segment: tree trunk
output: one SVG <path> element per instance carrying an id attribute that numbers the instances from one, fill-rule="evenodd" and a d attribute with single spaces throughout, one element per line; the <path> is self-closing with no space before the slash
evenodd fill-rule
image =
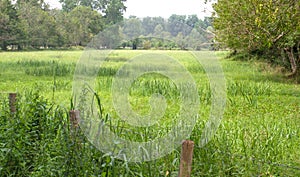
<path id="1" fill-rule="evenodd" d="M 22 50 L 22 47 L 19 43 L 17 46 L 17 50 L 20 50 L 18 51 Z"/>
<path id="2" fill-rule="evenodd" d="M 285 50 L 287 54 L 290 61 L 290 65 L 291 65 L 292 72 L 289 76 L 289 77 L 293 77 L 297 76 L 298 72 L 298 67 L 297 60 L 299 59 L 295 58 L 294 52 L 292 47 L 288 47 L 290 48 L 286 48 Z"/>
<path id="3" fill-rule="evenodd" d="M 7 43 L 4 41 L 1 46 L 2 50 L 7 51 Z"/>

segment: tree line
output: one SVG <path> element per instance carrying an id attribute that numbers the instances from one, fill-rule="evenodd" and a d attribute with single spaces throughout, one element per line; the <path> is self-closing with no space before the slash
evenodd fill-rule
<path id="1" fill-rule="evenodd" d="M 184 49 L 201 50 L 202 48 L 211 49 L 213 48 L 213 35 L 208 31 L 213 31 L 212 24 L 212 18 L 208 17 L 204 18 L 204 20 L 198 18 L 197 15 L 179 15 L 173 14 L 167 19 L 160 17 L 151 17 L 139 18 L 132 16 L 127 19 L 125 19 L 121 25 L 120 34 L 122 34 L 123 40 L 121 44 L 123 48 L 127 47 L 131 47 L 134 49 L 140 48 L 145 49 L 155 48 L 160 49 Z"/>
<path id="2" fill-rule="evenodd" d="M 300 1 L 296 0 L 271 0 L 267 1 L 263 0 L 219 0 L 214 6 L 215 11 L 214 18 L 214 27 L 216 30 L 216 39 L 226 47 L 232 48 L 235 53 L 246 53 L 252 55 L 257 55 L 272 63 L 279 64 L 292 71 L 290 76 L 299 76 L 300 66 Z"/>
<path id="3" fill-rule="evenodd" d="M 42 0 L 18 0 L 14 1 L 10 0 L 0 0 L 0 46 L 2 50 L 15 49 L 20 50 L 24 49 L 43 48 L 51 48 L 77 46 L 85 46 L 92 38 L 95 35 L 108 26 L 117 23 L 123 19 L 123 13 L 126 8 L 124 4 L 125 0 L 105 0 L 101 1 L 95 0 L 80 0 L 76 1 L 70 0 L 59 0 L 62 4 L 62 9 L 50 9 L 50 6 Z"/>
<path id="4" fill-rule="evenodd" d="M 208 48 L 215 49 L 219 47 L 217 44 L 223 44 L 221 47 L 231 48 L 235 53 L 244 53 L 255 55 L 263 56 L 267 61 L 284 66 L 292 71 L 291 76 L 295 76 L 299 75 L 300 65 L 300 1 L 290 0 L 267 1 L 259 0 L 251 0 L 247 1 L 239 0 L 220 0 L 214 4 L 214 8 L 215 12 L 212 18 L 208 17 L 203 20 L 199 19 L 196 15 L 184 16 L 186 15 L 173 15 L 166 19 L 159 17 L 147 17 L 141 19 L 133 16 L 127 19 L 122 18 L 126 8 L 124 4 L 125 0 L 59 0 L 62 5 L 62 9 L 50 9 L 49 5 L 42 0 L 0 0 L 0 46 L 1 50 L 16 50 L 42 48 L 54 48 L 78 46 L 86 46 L 99 32 L 104 30 L 115 24 L 119 24 L 118 32 L 122 35 L 119 47 L 131 47 L 134 49 L 141 47 L 145 49 L 154 47 L 159 48 L 174 48 L 178 47 L 182 49 L 191 48 L 195 49 Z M 163 40 L 149 38 L 154 36 Z M 140 39 L 130 39 L 134 36 Z M 166 41 L 162 39 L 170 39 L 170 41 Z"/>
<path id="5" fill-rule="evenodd" d="M 62 9 L 51 9 L 48 4 L 41 0 L 0 0 L 0 48 L 3 50 L 19 50 L 30 49 L 71 47 L 74 46 L 81 46 L 85 47 L 98 33 L 116 24 L 119 25 L 120 34 L 124 35 L 127 39 L 123 39 L 118 47 L 132 47 L 133 49 L 142 48 L 147 49 L 155 47 L 160 49 L 165 48 L 179 48 L 183 49 L 189 47 L 196 49 L 208 47 L 202 44 L 213 42 L 213 36 L 207 31 L 212 31 L 212 18 L 207 17 L 203 20 L 198 18 L 197 15 L 172 15 L 167 19 L 160 17 L 153 17 L 139 18 L 132 16 L 127 19 L 122 18 L 126 8 L 124 4 L 125 0 L 80 0 L 76 1 L 72 0 L 59 0 L 62 5 Z M 150 36 L 154 36 L 161 39 L 149 39 Z M 136 39 L 127 40 L 133 36 L 140 38 Z M 164 41 L 165 37 L 172 41 Z"/>

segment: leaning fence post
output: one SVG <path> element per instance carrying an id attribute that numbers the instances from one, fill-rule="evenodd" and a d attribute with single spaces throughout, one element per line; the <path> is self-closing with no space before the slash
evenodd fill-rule
<path id="1" fill-rule="evenodd" d="M 13 115 L 14 114 L 17 112 L 16 108 L 17 94 L 15 93 L 9 93 L 9 103 L 10 111 Z"/>
<path id="2" fill-rule="evenodd" d="M 70 113 L 70 119 L 71 127 L 76 129 L 77 128 L 79 127 L 80 116 L 80 112 L 77 110 L 71 110 Z"/>
<path id="3" fill-rule="evenodd" d="M 180 166 L 178 177 L 189 177 L 191 176 L 192 166 L 193 150 L 194 146 L 194 142 L 189 140 L 185 140 L 182 144 L 182 149 L 181 153 Z"/>

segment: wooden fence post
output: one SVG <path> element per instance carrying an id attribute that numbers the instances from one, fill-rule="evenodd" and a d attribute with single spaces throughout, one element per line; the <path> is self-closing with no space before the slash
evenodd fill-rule
<path id="1" fill-rule="evenodd" d="M 80 116 L 80 112 L 77 110 L 73 110 L 71 111 L 70 112 L 70 121 L 72 128 L 78 128 L 79 126 Z"/>
<path id="2" fill-rule="evenodd" d="M 14 114 L 17 112 L 16 108 L 17 94 L 15 93 L 9 93 L 9 103 L 10 111 L 13 115 Z"/>
<path id="3" fill-rule="evenodd" d="M 178 177 L 191 177 L 192 166 L 193 150 L 194 146 L 194 142 L 189 140 L 185 140 L 182 144 L 182 149 L 181 153 L 180 166 Z"/>

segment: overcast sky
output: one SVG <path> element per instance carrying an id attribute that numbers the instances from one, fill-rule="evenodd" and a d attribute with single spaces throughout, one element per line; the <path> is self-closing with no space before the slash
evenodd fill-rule
<path id="1" fill-rule="evenodd" d="M 127 8 L 126 12 L 124 13 L 125 17 L 130 17 L 128 16 L 133 15 L 139 17 L 146 17 L 148 16 L 153 17 L 160 16 L 166 18 L 167 18 L 173 14 L 182 15 L 190 15 L 194 14 L 198 15 L 199 18 L 203 18 L 205 15 L 209 15 L 208 12 L 211 11 L 211 7 L 209 5 L 205 5 L 203 0 L 128 0 L 125 4 Z M 47 2 L 51 5 L 52 8 L 61 8 L 61 6 L 59 2 L 58 1 L 60 0 L 44 0 Z M 204 9 L 208 9 L 204 14 Z"/>

